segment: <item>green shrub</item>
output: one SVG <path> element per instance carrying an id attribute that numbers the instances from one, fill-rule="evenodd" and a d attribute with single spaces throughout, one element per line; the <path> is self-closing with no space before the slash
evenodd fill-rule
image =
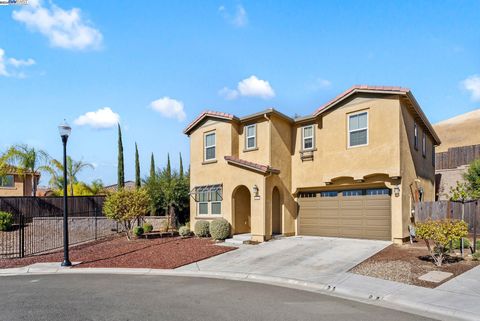
<path id="1" fill-rule="evenodd" d="M 190 236 L 191 233 L 190 229 L 186 226 L 181 226 L 179 229 L 179 235 L 182 237 L 186 237 Z"/>
<path id="2" fill-rule="evenodd" d="M 210 223 L 207 221 L 202 220 L 198 220 L 195 224 L 194 231 L 195 235 L 199 237 L 207 237 L 209 234 L 209 229 Z"/>
<path id="3" fill-rule="evenodd" d="M 185 227 L 188 227 L 186 228 L 190 229 L 190 222 L 186 222 Z"/>
<path id="4" fill-rule="evenodd" d="M 133 228 L 133 234 L 138 237 L 142 235 L 143 235 L 144 231 L 143 227 L 137 226 Z"/>
<path id="5" fill-rule="evenodd" d="M 153 231 L 153 226 L 152 224 L 147 222 L 148 223 L 144 223 L 143 225 L 143 229 L 144 233 L 148 233 Z"/>
<path id="6" fill-rule="evenodd" d="M 224 240 L 230 236 L 230 224 L 226 219 L 220 218 L 222 219 L 216 219 L 212 221 L 211 220 L 209 231 L 210 229 L 210 234 L 213 239 L 218 240 Z"/>
<path id="7" fill-rule="evenodd" d="M 11 213 L 5 212 L 1 212 L 0 210 L 0 231 L 6 231 L 10 229 L 13 223 L 13 216 Z"/>
<path id="8" fill-rule="evenodd" d="M 480 251 L 478 251 L 472 254 L 472 259 L 475 261 L 480 261 Z"/>
<path id="9" fill-rule="evenodd" d="M 449 243 L 459 239 L 468 235 L 468 226 L 466 222 L 457 220 L 443 219 L 445 220 L 431 220 L 421 223 L 417 223 L 416 233 L 418 237 L 424 240 L 432 258 L 437 266 L 441 266 L 448 249 Z"/>
<path id="10" fill-rule="evenodd" d="M 452 249 L 456 249 L 457 250 L 461 248 L 461 241 L 459 238 L 458 240 L 454 240 L 452 243 Z M 466 249 L 468 249 L 470 247 L 470 243 L 469 239 L 466 238 L 462 239 L 464 240 L 463 248 Z"/>

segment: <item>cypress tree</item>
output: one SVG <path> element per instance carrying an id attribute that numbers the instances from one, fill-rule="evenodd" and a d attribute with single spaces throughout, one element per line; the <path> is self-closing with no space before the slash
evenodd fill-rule
<path id="1" fill-rule="evenodd" d="M 138 147 L 136 142 L 135 144 L 135 185 L 137 189 L 141 188 L 140 167 L 139 158 Z"/>
<path id="2" fill-rule="evenodd" d="M 166 170 L 167 178 L 170 179 L 171 177 L 171 167 L 169 153 L 167 155 L 167 163 Z"/>
<path id="3" fill-rule="evenodd" d="M 180 178 L 183 178 L 184 174 L 183 165 L 182 156 L 180 152 L 179 168 L 179 172 Z"/>
<path id="4" fill-rule="evenodd" d="M 150 171 L 150 178 L 154 178 L 155 176 L 155 164 L 154 155 L 152 152 L 151 156 Z"/>
<path id="5" fill-rule="evenodd" d="M 123 189 L 125 185 L 124 168 L 123 146 L 121 129 L 119 123 L 118 125 L 118 177 L 117 186 L 118 190 Z"/>

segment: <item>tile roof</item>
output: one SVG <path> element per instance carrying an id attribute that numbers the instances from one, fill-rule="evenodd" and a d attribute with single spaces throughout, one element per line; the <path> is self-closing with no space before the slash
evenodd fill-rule
<path id="1" fill-rule="evenodd" d="M 222 112 L 212 111 L 204 111 L 185 128 L 184 133 L 187 134 L 201 121 L 205 118 L 208 117 L 218 118 L 223 119 L 232 120 L 237 119 L 237 117 L 231 114 L 226 113 Z"/>
<path id="2" fill-rule="evenodd" d="M 280 171 L 269 166 L 256 163 L 248 161 L 231 156 L 225 156 L 224 159 L 229 163 L 239 166 L 254 170 L 260 172 L 264 174 L 271 173 L 278 174 Z"/>
<path id="3" fill-rule="evenodd" d="M 349 96 L 355 92 L 359 92 L 366 91 L 370 92 L 391 93 L 396 93 L 400 92 L 405 93 L 410 92 L 410 89 L 402 87 L 394 86 L 380 86 L 358 85 L 354 85 L 342 93 L 326 103 L 321 106 L 315 111 L 313 115 L 316 115 L 325 109 L 335 104 L 345 98 Z"/>

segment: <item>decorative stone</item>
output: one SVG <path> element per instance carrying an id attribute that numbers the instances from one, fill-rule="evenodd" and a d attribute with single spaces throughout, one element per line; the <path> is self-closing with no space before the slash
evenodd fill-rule
<path id="1" fill-rule="evenodd" d="M 419 277 L 419 279 L 425 281 L 434 283 L 438 283 L 452 276 L 454 274 L 453 273 L 438 271 L 431 271 Z"/>

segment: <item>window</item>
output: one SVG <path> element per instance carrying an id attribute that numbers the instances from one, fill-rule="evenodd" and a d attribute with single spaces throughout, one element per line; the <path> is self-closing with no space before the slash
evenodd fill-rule
<path id="1" fill-rule="evenodd" d="M 382 189 L 370 189 L 366 190 L 366 195 L 371 195 L 369 196 L 378 195 L 390 195 L 390 189 L 384 188 Z"/>
<path id="2" fill-rule="evenodd" d="M 414 123 L 414 147 L 417 151 L 418 149 L 418 127 L 416 123 Z"/>
<path id="3" fill-rule="evenodd" d="M 321 192 L 320 195 L 322 197 L 336 197 L 338 196 L 338 192 L 336 191 L 324 191 L 326 192 Z"/>
<path id="4" fill-rule="evenodd" d="M 316 197 L 316 193 L 312 192 L 301 192 L 303 193 L 299 193 L 299 197 L 302 198 L 314 198 Z"/>
<path id="5" fill-rule="evenodd" d="M 368 112 L 362 112 L 348 116 L 348 146 L 351 147 L 367 145 L 368 143 Z"/>
<path id="6" fill-rule="evenodd" d="M 425 157 L 426 157 L 426 135 L 424 131 L 422 134 L 422 156 Z"/>
<path id="7" fill-rule="evenodd" d="M 205 147 L 204 156 L 204 160 L 206 161 L 211 160 L 215 160 L 216 158 L 216 137 L 214 132 L 210 133 L 205 134 L 204 139 L 204 149 Z"/>
<path id="8" fill-rule="evenodd" d="M 222 194 L 222 185 L 207 185 L 205 186 L 199 186 L 194 188 L 190 194 L 198 204 L 198 215 L 222 215 L 221 204 L 223 199 Z"/>
<path id="9" fill-rule="evenodd" d="M 344 196 L 359 196 L 364 195 L 364 190 L 346 190 L 348 191 L 343 191 L 342 194 Z"/>
<path id="10" fill-rule="evenodd" d="M 257 147 L 256 140 L 256 124 L 252 125 L 245 126 L 245 149 L 247 150 L 254 149 Z"/>
<path id="11" fill-rule="evenodd" d="M 313 125 L 309 125 L 309 126 L 302 127 L 302 138 L 303 142 L 302 144 L 303 150 L 312 150 L 314 147 L 314 127 Z"/>
<path id="12" fill-rule="evenodd" d="M 0 176 L 0 187 L 13 187 L 15 186 L 14 181 L 14 177 L 15 176 L 11 175 Z"/>

